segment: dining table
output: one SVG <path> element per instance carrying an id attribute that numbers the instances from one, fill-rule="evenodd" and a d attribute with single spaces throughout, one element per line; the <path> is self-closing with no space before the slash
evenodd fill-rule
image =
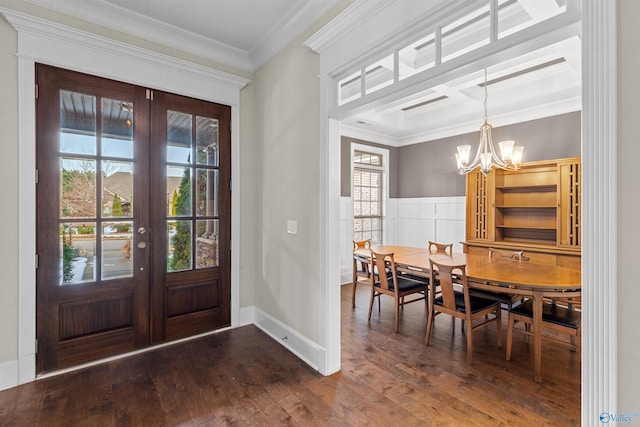
<path id="1" fill-rule="evenodd" d="M 398 270 L 426 277 L 430 277 L 430 259 L 442 264 L 457 265 L 466 264 L 467 281 L 469 287 L 492 292 L 507 293 L 533 299 L 533 309 L 532 329 L 534 345 L 534 378 L 536 382 L 542 382 L 541 370 L 542 360 L 542 323 L 543 305 L 545 298 L 559 298 L 568 299 L 580 296 L 581 288 L 581 271 L 553 265 L 544 265 L 522 260 L 515 260 L 503 257 L 491 258 L 489 256 L 476 254 L 431 252 L 426 248 L 396 245 L 372 245 L 371 250 L 380 253 L 394 253 L 394 261 Z M 370 248 L 357 250 L 359 256 L 370 257 Z"/>

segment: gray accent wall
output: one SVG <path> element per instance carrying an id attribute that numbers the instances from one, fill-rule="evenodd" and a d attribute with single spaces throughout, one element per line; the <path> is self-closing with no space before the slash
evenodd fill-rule
<path id="1" fill-rule="evenodd" d="M 446 196 L 465 196 L 465 177 L 458 175 L 454 158 L 457 145 L 470 144 L 474 156 L 479 142 L 479 125 L 478 131 L 461 135 L 396 148 L 388 147 L 390 151 L 389 180 L 391 198 L 441 197 Z M 494 128 L 492 134 L 492 138 L 495 144 L 503 140 L 514 139 L 517 145 L 525 145 L 523 162 L 581 156 L 581 112 L 573 112 L 565 114 Z M 382 145 L 343 137 L 341 155 L 341 196 L 350 197 L 350 143 L 353 142 L 380 147 Z"/>
<path id="2" fill-rule="evenodd" d="M 389 149 L 389 163 L 388 167 L 389 175 L 389 198 L 398 198 L 398 181 L 397 177 L 398 163 L 398 148 L 353 138 L 343 136 L 341 139 L 341 158 L 340 162 L 341 166 L 341 197 L 351 197 L 350 179 L 351 165 L 350 166 L 351 143 L 367 145 L 374 147 Z"/>

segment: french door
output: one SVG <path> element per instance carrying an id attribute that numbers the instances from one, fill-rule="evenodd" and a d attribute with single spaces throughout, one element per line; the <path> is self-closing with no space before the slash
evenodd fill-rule
<path id="1" fill-rule="evenodd" d="M 36 69 L 37 89 L 36 227 L 37 269 L 37 371 L 41 372 L 73 365 L 144 347 L 154 343 L 216 329 L 230 324 L 230 111 L 229 107 L 38 64 Z"/>

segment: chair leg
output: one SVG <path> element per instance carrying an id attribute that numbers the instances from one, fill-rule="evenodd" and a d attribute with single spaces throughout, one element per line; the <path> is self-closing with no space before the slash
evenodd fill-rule
<path id="1" fill-rule="evenodd" d="M 471 325 L 471 321 L 469 318 L 467 329 L 465 330 L 467 345 L 467 365 L 471 365 L 472 361 L 473 341 L 473 333 L 472 335 L 473 328 L 469 325 Z"/>
<path id="2" fill-rule="evenodd" d="M 355 260 L 354 258 L 353 264 L 353 268 L 352 287 L 352 308 L 355 308 L 356 286 L 357 288 L 357 265 Z"/>
<path id="3" fill-rule="evenodd" d="M 399 325 L 400 305 L 400 300 L 396 295 L 395 300 L 395 332 L 397 333 L 399 329 Z"/>
<path id="4" fill-rule="evenodd" d="M 369 308 L 368 319 L 370 322 L 371 317 L 374 299 L 376 297 L 375 293 L 375 289 L 372 285 L 371 290 L 371 294 Z M 378 302 L 379 300 L 379 294 L 378 296 Z"/>
<path id="5" fill-rule="evenodd" d="M 506 360 L 509 361 L 511 357 L 512 346 L 513 330 L 513 329 L 515 325 L 514 315 L 510 313 L 508 319 L 507 341 L 506 346 Z"/>
<path id="6" fill-rule="evenodd" d="M 501 323 L 501 315 L 502 309 L 500 305 L 497 307 L 496 314 L 497 329 L 498 347 L 502 349 L 502 337 L 501 332 L 502 328 Z"/>
<path id="7" fill-rule="evenodd" d="M 429 296 L 427 291 L 425 291 L 425 311 L 427 319 L 429 318 Z"/>
<path id="8" fill-rule="evenodd" d="M 427 328 L 425 336 L 425 345 L 429 346 L 430 337 L 432 329 L 434 317 L 435 315 L 435 311 L 434 307 L 431 307 L 431 311 L 428 315 L 427 326 Z"/>

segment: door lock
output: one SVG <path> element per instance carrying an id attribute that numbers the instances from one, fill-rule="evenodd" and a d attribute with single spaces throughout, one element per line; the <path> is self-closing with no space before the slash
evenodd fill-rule
<path id="1" fill-rule="evenodd" d="M 146 233 L 146 228 L 144 227 L 139 227 L 138 229 L 138 233 L 141 234 L 141 235 Z"/>

